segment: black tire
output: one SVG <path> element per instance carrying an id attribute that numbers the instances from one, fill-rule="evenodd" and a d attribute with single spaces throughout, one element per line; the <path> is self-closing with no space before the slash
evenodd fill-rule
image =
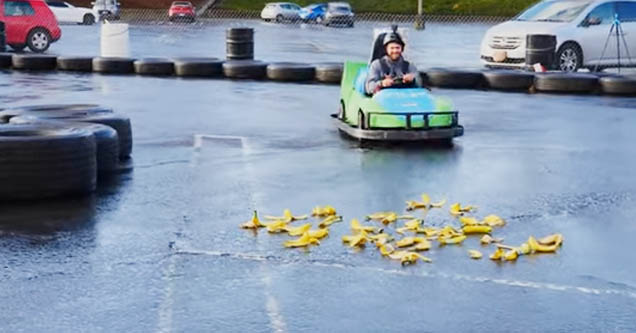
<path id="1" fill-rule="evenodd" d="M 267 66 L 267 76 L 270 80 L 294 82 L 310 81 L 314 80 L 315 76 L 315 67 L 307 64 L 284 62 L 279 63 L 272 63 Z"/>
<path id="2" fill-rule="evenodd" d="M 584 58 L 583 57 L 583 53 L 579 45 L 573 42 L 569 42 L 562 45 L 559 49 L 556 54 L 555 61 L 555 69 L 566 72 L 576 72 L 582 66 Z"/>
<path id="3" fill-rule="evenodd" d="M 10 68 L 12 65 L 12 54 L 10 53 L 0 53 L 0 68 Z"/>
<path id="4" fill-rule="evenodd" d="M 175 73 L 178 76 L 201 77 L 217 77 L 223 75 L 223 61 L 216 58 L 177 58 L 173 59 L 174 63 Z"/>
<path id="5" fill-rule="evenodd" d="M 283 16 L 280 14 L 278 14 L 275 19 L 276 22 L 278 23 L 282 23 L 283 21 Z"/>
<path id="6" fill-rule="evenodd" d="M 434 68 L 427 71 L 426 72 L 429 83 L 433 86 L 449 88 L 469 89 L 476 88 L 483 84 L 483 75 L 480 71 L 458 70 L 454 70 Z"/>
<path id="7" fill-rule="evenodd" d="M 223 72 L 225 76 L 229 78 L 240 79 L 256 79 L 254 80 L 264 79 L 266 76 L 267 63 L 259 61 L 251 60 L 232 60 L 223 63 Z"/>
<path id="8" fill-rule="evenodd" d="M 32 116 L 42 120 L 48 120 L 89 123 L 100 124 L 109 126 L 117 131 L 119 142 L 119 155 L 120 159 L 126 159 L 132 154 L 132 132 L 130 118 L 113 113 L 97 113 L 89 114 L 71 111 L 52 111 L 50 112 L 42 112 L 38 113 L 30 112 L 26 112 L 20 115 L 23 116 Z"/>
<path id="9" fill-rule="evenodd" d="M 366 121 L 365 116 L 362 110 L 359 110 L 358 113 L 358 128 L 361 129 L 367 129 L 368 126 L 367 125 Z"/>
<path id="10" fill-rule="evenodd" d="M 619 95 L 632 96 L 636 96 L 636 77 L 614 76 L 607 76 L 599 79 L 603 94 Z"/>
<path id="11" fill-rule="evenodd" d="M 30 70 L 54 70 L 57 65 L 57 57 L 52 55 L 34 54 L 14 54 L 12 57 L 12 64 L 13 68 L 17 69 Z"/>
<path id="12" fill-rule="evenodd" d="M 36 28 L 31 30 L 27 36 L 26 44 L 32 52 L 37 53 L 43 53 L 49 48 L 52 41 L 51 39 L 51 35 L 49 31 L 43 28 Z"/>
<path id="13" fill-rule="evenodd" d="M 96 144 L 94 135 L 90 132 L 83 129 L 75 128 L 54 130 L 46 129 L 36 125 L 5 125 L 0 127 L 0 185 L 0 200 L 27 200 L 86 194 L 96 190 Z"/>
<path id="14" fill-rule="evenodd" d="M 341 99 L 340 104 L 337 117 L 338 119 L 344 122 L 346 122 L 346 114 L 345 105 L 343 99 L 342 101 Z"/>
<path id="15" fill-rule="evenodd" d="M 87 25 L 93 25 L 95 22 L 95 16 L 91 14 L 85 14 L 83 18 L 83 20 L 82 24 Z"/>
<path id="16" fill-rule="evenodd" d="M 9 202 L 0 202 L 0 234 L 6 235 L 17 234 L 21 237 L 32 234 L 37 235 L 55 235 L 60 233 L 60 231 L 71 231 L 75 232 L 84 228 L 84 227 L 93 225 L 96 212 L 96 195 L 90 195 L 85 197 L 75 198 L 64 198 L 54 199 L 48 198 L 44 200 L 17 202 L 13 201 Z"/>
<path id="17" fill-rule="evenodd" d="M 38 117 L 40 114 L 54 112 L 52 113 L 66 112 L 66 114 L 72 114 L 76 116 L 84 116 L 104 113 L 109 114 L 113 113 L 113 109 L 93 104 L 50 104 L 46 105 L 35 105 L 12 108 L 0 111 L 0 124 L 9 122 L 12 117 L 28 114 L 31 114 Z"/>
<path id="18" fill-rule="evenodd" d="M 537 91 L 550 92 L 575 93 L 589 93 L 598 89 L 599 85 L 599 80 L 597 76 L 589 74 L 559 73 L 549 73 L 547 74 L 539 74 L 535 75 L 535 81 L 534 85 Z"/>
<path id="19" fill-rule="evenodd" d="M 57 58 L 57 66 L 58 70 L 68 71 L 87 72 L 92 72 L 92 63 L 93 57 L 69 56 L 61 56 Z"/>
<path id="20" fill-rule="evenodd" d="M 138 60 L 134 61 L 135 72 L 140 75 L 167 76 L 174 75 L 174 64 L 171 60 L 162 58 L 145 58 Z"/>
<path id="21" fill-rule="evenodd" d="M 92 64 L 94 72 L 112 74 L 130 74 L 135 72 L 134 64 L 134 59 L 129 58 L 111 57 L 98 57 L 94 58 Z"/>
<path id="22" fill-rule="evenodd" d="M 37 117 L 31 116 L 19 116 L 11 118 L 11 124 L 22 125 L 37 125 L 49 129 L 80 128 L 90 131 L 95 136 L 96 146 L 96 163 L 98 175 L 103 176 L 110 174 L 119 168 L 119 143 L 117 131 L 109 126 L 99 124 L 76 122 L 72 122 L 48 120 L 43 120 Z"/>
<path id="23" fill-rule="evenodd" d="M 510 70 L 492 70 L 483 72 L 484 79 L 490 88 L 500 90 L 528 90 L 534 83 L 534 75 L 530 73 Z"/>
<path id="24" fill-rule="evenodd" d="M 337 84 L 341 82 L 343 70 L 343 63 L 333 62 L 327 62 L 315 64 L 315 80 L 319 82 L 326 83 Z"/>
<path id="25" fill-rule="evenodd" d="M 26 46 L 26 44 L 8 44 L 11 48 L 13 50 L 17 52 L 19 52 L 23 51 Z"/>

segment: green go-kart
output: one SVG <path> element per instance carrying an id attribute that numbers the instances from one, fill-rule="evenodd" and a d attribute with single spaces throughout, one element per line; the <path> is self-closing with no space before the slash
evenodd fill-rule
<path id="1" fill-rule="evenodd" d="M 431 141 L 447 143 L 451 143 L 453 138 L 463 135 L 464 130 L 462 126 L 458 124 L 458 112 L 454 110 L 451 102 L 447 99 L 433 96 L 427 88 L 400 88 L 384 89 L 371 96 L 366 93 L 364 88 L 368 67 L 365 62 L 345 62 L 341 84 L 340 108 L 338 114 L 331 115 L 340 131 L 353 138 L 366 141 Z"/>

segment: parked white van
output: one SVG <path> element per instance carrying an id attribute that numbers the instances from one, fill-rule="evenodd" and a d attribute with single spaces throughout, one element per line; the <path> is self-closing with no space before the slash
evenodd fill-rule
<path id="1" fill-rule="evenodd" d="M 592 70 L 598 65 L 600 68 L 617 67 L 619 59 L 615 28 L 601 60 L 602 54 L 616 14 L 625 35 L 620 36 L 620 66 L 630 65 L 629 55 L 631 59 L 631 66 L 636 66 L 636 0 L 544 0 L 532 6 L 510 21 L 496 25 L 487 31 L 481 43 L 481 60 L 488 67 L 522 68 L 533 64 L 526 64 L 526 35 L 543 34 L 556 36 L 556 43 L 555 69 L 566 71 L 576 71 L 582 67 Z"/>

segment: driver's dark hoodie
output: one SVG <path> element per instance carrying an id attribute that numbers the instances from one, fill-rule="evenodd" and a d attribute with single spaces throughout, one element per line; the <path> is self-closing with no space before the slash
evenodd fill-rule
<path id="1" fill-rule="evenodd" d="M 371 95 L 380 90 L 381 86 L 381 81 L 384 80 L 386 75 L 388 75 L 393 78 L 403 76 L 410 73 L 414 74 L 415 78 L 414 86 L 418 87 L 422 87 L 422 81 L 416 67 L 409 61 L 407 67 L 402 56 L 396 61 L 391 60 L 387 54 L 381 58 L 374 60 L 371 64 L 369 69 L 365 86 L 366 92 Z M 382 64 L 380 62 L 382 58 L 387 68 L 383 70 Z M 386 69 L 390 72 L 385 72 Z M 403 71 L 407 68 L 406 72 Z"/>

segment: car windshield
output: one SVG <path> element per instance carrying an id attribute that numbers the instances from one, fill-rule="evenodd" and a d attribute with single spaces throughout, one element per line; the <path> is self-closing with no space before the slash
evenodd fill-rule
<path id="1" fill-rule="evenodd" d="M 544 1 L 540 2 L 526 10 L 518 16 L 517 16 L 515 20 L 520 21 L 532 21 L 555 22 L 569 22 L 575 19 L 591 2 L 589 1 L 576 1 L 568 0 L 564 1 L 560 0 L 561 1 Z"/>
<path id="2" fill-rule="evenodd" d="M 191 5 L 190 2 L 174 2 L 173 5 L 176 6 L 189 6 Z"/>
<path id="3" fill-rule="evenodd" d="M 347 6 L 332 6 L 328 8 L 332 11 L 350 11 L 350 8 Z"/>

